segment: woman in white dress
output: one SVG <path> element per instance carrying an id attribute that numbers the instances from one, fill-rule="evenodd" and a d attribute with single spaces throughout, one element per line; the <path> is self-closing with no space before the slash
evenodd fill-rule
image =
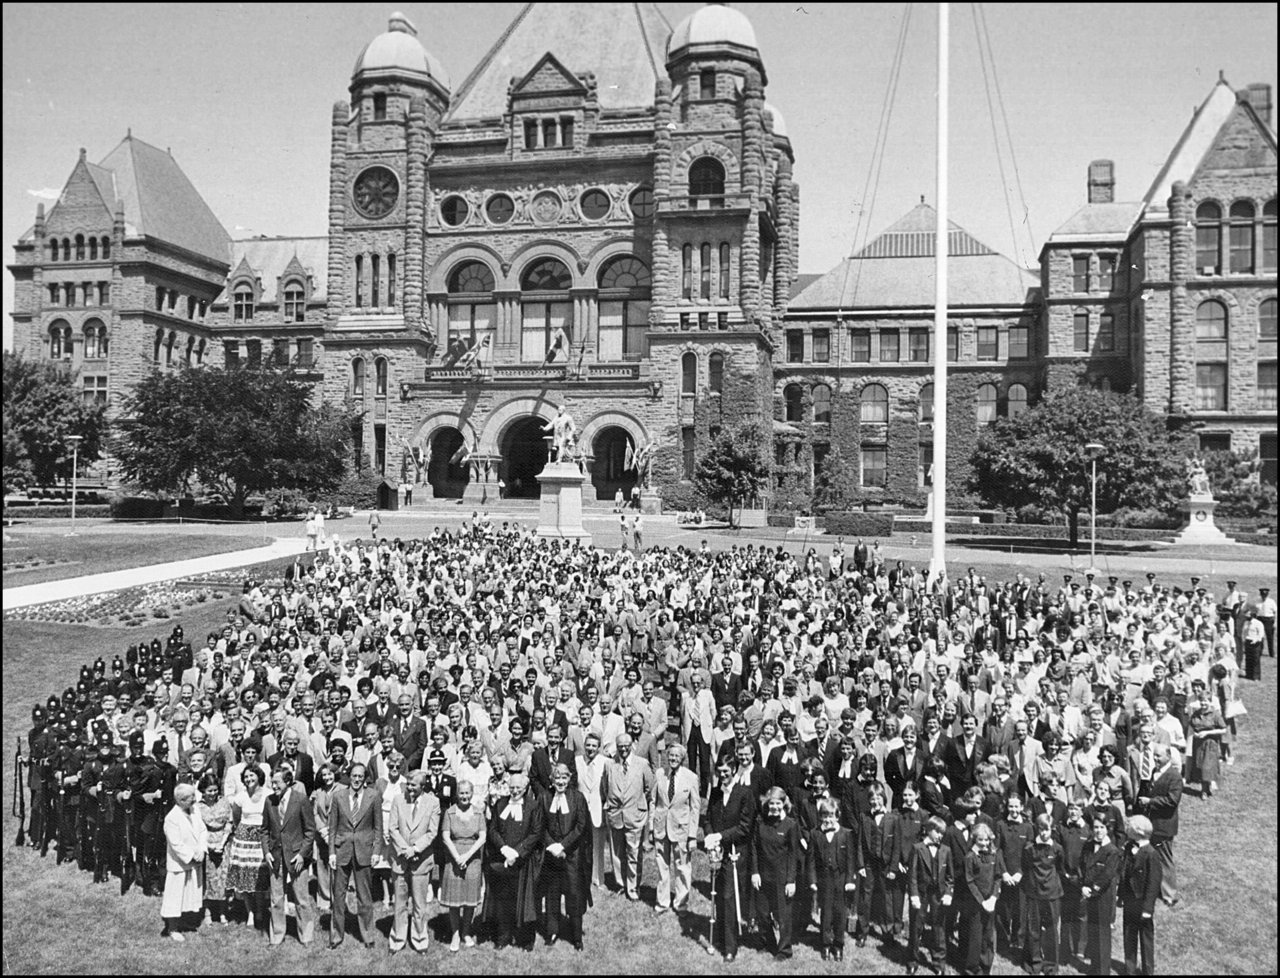
<path id="1" fill-rule="evenodd" d="M 405 779 L 403 775 L 405 763 L 404 755 L 393 748 L 378 757 L 381 776 L 377 778 L 376 784 L 382 799 L 382 838 L 379 846 L 375 847 L 372 860 L 375 899 L 381 886 L 385 886 L 385 902 L 389 909 L 394 903 L 395 884 L 394 879 L 395 858 L 394 847 L 390 839 L 391 812 L 395 798 L 402 796 Z"/>
<path id="2" fill-rule="evenodd" d="M 195 804 L 199 793 L 194 785 L 183 783 L 174 788 L 174 806 L 166 816 L 164 823 L 166 843 L 166 875 L 161 910 L 164 926 L 162 935 L 183 943 L 182 918 L 187 914 L 199 914 L 202 909 L 204 897 L 203 862 L 207 852 L 208 842 L 207 830 Z"/>

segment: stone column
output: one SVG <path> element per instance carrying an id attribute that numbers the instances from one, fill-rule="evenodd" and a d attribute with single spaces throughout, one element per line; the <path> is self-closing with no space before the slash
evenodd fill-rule
<path id="1" fill-rule="evenodd" d="M 331 323 L 340 317 L 347 306 L 347 252 L 345 236 L 347 185 L 347 153 L 350 107 L 345 101 L 339 101 L 333 105 L 331 127 L 331 162 L 329 204 L 328 281 L 328 304 L 327 317 Z"/>
<path id="2" fill-rule="evenodd" d="M 425 229 L 425 206 L 427 187 L 426 159 L 430 149 L 427 128 L 425 99 L 418 94 L 410 99 L 408 121 L 406 174 L 407 172 L 405 254 L 404 267 L 401 273 L 404 291 L 404 313 L 406 322 L 419 321 L 423 315 L 424 273 L 423 240 Z"/>
<path id="3" fill-rule="evenodd" d="M 761 307 L 761 253 L 758 212 L 763 162 L 763 145 L 765 136 L 762 122 L 764 98 L 762 81 L 759 72 L 748 68 L 744 90 L 743 125 L 744 136 L 741 181 L 741 192 L 747 195 L 750 210 L 743 230 L 742 257 L 740 264 L 740 302 L 748 324 L 766 326 L 773 316 Z"/>
<path id="4" fill-rule="evenodd" d="M 1194 406 L 1195 388 L 1195 343 L 1194 320 L 1187 293 L 1187 281 L 1190 276 L 1194 250 L 1194 227 L 1191 217 L 1190 195 L 1183 181 L 1175 181 L 1168 204 L 1171 222 L 1170 237 L 1170 275 L 1172 286 L 1170 301 L 1170 392 L 1169 409 L 1172 413 L 1183 414 L 1190 412 Z"/>

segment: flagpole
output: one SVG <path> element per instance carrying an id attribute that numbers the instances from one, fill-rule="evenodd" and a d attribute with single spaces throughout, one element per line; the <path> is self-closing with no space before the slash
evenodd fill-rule
<path id="1" fill-rule="evenodd" d="M 932 517 L 932 556 L 929 577 L 934 583 L 945 574 L 947 412 L 947 301 L 948 189 L 947 157 L 948 135 L 948 71 L 949 3 L 938 4 L 937 175 L 937 220 L 935 242 L 936 282 L 935 305 L 933 454 L 932 479 L 933 504 Z"/>

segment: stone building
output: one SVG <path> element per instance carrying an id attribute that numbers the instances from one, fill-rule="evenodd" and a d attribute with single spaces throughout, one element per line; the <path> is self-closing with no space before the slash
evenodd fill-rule
<path id="1" fill-rule="evenodd" d="M 546 452 L 543 426 L 567 403 L 600 498 L 634 485 L 627 448 L 654 443 L 653 479 L 670 501 L 682 502 L 698 456 L 718 430 L 753 421 L 775 472 L 773 488 L 807 487 L 824 471 L 845 473 L 863 498 L 919 502 L 928 483 L 932 433 L 933 211 L 923 203 L 825 276 L 798 276 L 799 195 L 784 117 L 765 101 L 767 70 L 749 19 L 729 6 L 711 3 L 672 28 L 655 3 L 525 5 L 467 77 L 456 84 L 401 14 L 358 53 L 346 98 L 332 106 L 328 226 L 324 237 L 231 239 L 170 155 L 130 135 L 97 166 L 82 151 L 60 198 L 16 244 L 14 334 L 18 349 L 65 362 L 112 412 L 146 370 L 189 364 L 292 362 L 316 382 L 317 395 L 360 409 L 356 458 L 392 479 L 422 477 L 437 496 L 534 495 Z M 1113 169 L 1105 160 L 1089 165 L 1089 203 L 1047 240 L 1037 270 L 1022 269 L 954 224 L 950 229 L 949 471 L 960 480 L 981 424 L 1024 409 L 1052 384 L 1081 381 L 1138 390 L 1153 408 L 1196 418 L 1205 447 L 1259 447 L 1275 479 L 1276 337 L 1276 148 L 1268 87 L 1236 92 L 1218 83 L 1140 203 L 1115 203 Z"/>

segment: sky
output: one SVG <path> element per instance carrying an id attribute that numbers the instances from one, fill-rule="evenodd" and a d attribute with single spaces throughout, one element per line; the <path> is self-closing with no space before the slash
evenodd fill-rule
<path id="1" fill-rule="evenodd" d="M 3 4 L 3 229 L 6 264 L 42 199 L 50 207 L 74 167 L 81 146 L 96 163 L 132 129 L 135 136 L 170 151 L 232 236 L 322 234 L 326 232 L 330 108 L 347 94 L 351 68 L 366 42 L 385 30 L 396 0 L 385 4 Z M 951 4 L 950 217 L 987 244 L 1032 267 L 1047 236 L 1084 204 L 1088 163 L 1099 158 L 1115 160 L 1117 200 L 1139 200 L 1221 71 L 1236 89 L 1259 81 L 1277 87 L 1276 4 L 1056 4 Z M 753 24 L 769 80 L 766 97 L 784 115 L 796 158 L 795 176 L 801 187 L 801 273 L 823 273 L 921 201 L 935 203 L 937 4 L 793 3 L 736 3 Z M 399 4 L 419 29 L 419 39 L 460 84 L 522 6 L 515 3 Z M 910 18 L 879 179 L 867 181 L 901 27 Z M 998 137 L 994 134 L 974 25 L 980 10 L 990 39 Z M 13 279 L 5 273 L 3 295 L 4 347 L 11 346 Z M 661 3 L 673 27 L 701 4 Z"/>

